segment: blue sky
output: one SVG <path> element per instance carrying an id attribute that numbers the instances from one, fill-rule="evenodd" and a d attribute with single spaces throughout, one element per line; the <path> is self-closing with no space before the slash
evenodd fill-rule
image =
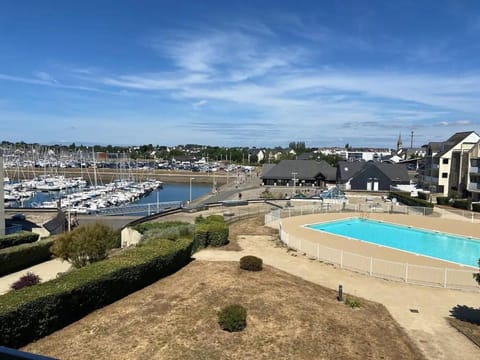
<path id="1" fill-rule="evenodd" d="M 308 146 L 395 146 L 399 132 L 408 145 L 410 130 L 415 132 L 414 145 L 443 140 L 456 131 L 480 130 L 480 3 L 476 1 L 240 1 L 12 1 L 0 0 L 0 138 L 4 140 L 48 143 L 157 144 L 171 145 L 189 143 L 235 146 L 286 146 L 291 141 L 305 141 Z"/>

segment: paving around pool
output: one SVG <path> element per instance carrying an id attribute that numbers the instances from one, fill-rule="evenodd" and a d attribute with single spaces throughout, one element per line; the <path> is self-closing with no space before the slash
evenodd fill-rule
<path id="1" fill-rule="evenodd" d="M 377 230 L 370 234 L 371 239 L 366 239 L 357 234 L 350 233 L 344 229 L 340 231 L 332 230 L 332 224 L 351 219 L 351 223 L 364 221 L 370 224 L 390 224 L 402 231 L 410 227 L 424 233 L 436 232 L 466 237 L 467 244 L 473 246 L 465 248 L 458 247 L 456 251 L 476 252 L 480 248 L 476 242 L 480 237 L 480 229 L 478 224 L 434 217 L 414 215 L 407 215 L 376 213 L 363 214 L 341 213 L 327 213 L 283 218 L 281 222 L 282 232 L 282 239 L 288 246 L 305 253 L 311 257 L 375 276 L 389 278 L 395 280 L 443 287 L 479 289 L 472 277 L 472 273 L 479 270 L 472 264 L 473 260 L 459 261 L 454 257 L 444 257 L 444 261 L 433 251 L 418 251 L 419 247 L 412 246 L 407 249 L 399 250 L 397 246 L 393 246 L 389 238 L 379 242 L 379 238 L 391 235 Z M 429 246 L 437 250 L 441 246 L 440 242 Z M 480 252 L 470 256 L 480 258 Z M 409 236 L 408 232 L 404 232 L 405 236 Z M 318 227 L 320 231 L 311 228 Z"/>

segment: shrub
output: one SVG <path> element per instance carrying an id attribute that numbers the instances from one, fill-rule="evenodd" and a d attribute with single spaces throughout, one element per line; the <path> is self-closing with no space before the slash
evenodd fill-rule
<path id="1" fill-rule="evenodd" d="M 461 209 L 470 210 L 471 206 L 471 201 L 466 199 L 454 199 L 453 203 L 452 204 L 453 207 Z"/>
<path id="2" fill-rule="evenodd" d="M 395 198 L 400 202 L 406 205 L 411 206 L 426 207 L 433 208 L 434 205 L 428 201 L 417 198 L 415 198 L 411 197 L 409 193 L 401 192 L 390 192 L 389 197 L 390 199 Z"/>
<path id="3" fill-rule="evenodd" d="M 18 280 L 11 285 L 12 290 L 19 290 L 23 288 L 39 284 L 41 280 L 41 278 L 37 275 L 31 272 L 26 272 L 28 273 L 24 275 Z"/>
<path id="4" fill-rule="evenodd" d="M 153 245 L 147 244 L 130 249 L 117 256 L 71 271 L 56 279 L 18 291 L 12 291 L 0 297 L 0 345 L 17 348 L 49 334 L 79 319 L 93 311 L 111 303 L 154 282 L 186 265 L 190 260 L 192 239 L 180 239 L 174 242 L 166 240 L 157 242 Z"/>
<path id="5" fill-rule="evenodd" d="M 176 227 L 184 225 L 188 225 L 188 223 L 180 221 L 169 221 L 165 222 L 146 222 L 135 226 L 134 229 L 141 233 L 141 234 L 145 234 L 147 231 L 154 230 L 159 230 L 169 228 Z"/>
<path id="6" fill-rule="evenodd" d="M 237 304 L 233 304 L 225 307 L 218 313 L 218 322 L 221 328 L 226 331 L 233 332 L 242 331 L 247 326 L 246 320 L 247 312 L 245 308 L 241 305 Z"/>
<path id="7" fill-rule="evenodd" d="M 52 255 L 50 249 L 53 244 L 54 240 L 53 238 L 46 238 L 33 243 L 19 245 L 3 249 L 0 250 L 0 276 L 12 273 L 46 261 L 50 259 Z"/>
<path id="8" fill-rule="evenodd" d="M 106 258 L 109 250 L 118 244 L 113 230 L 107 225 L 100 223 L 94 223 L 81 226 L 70 232 L 65 233 L 57 237 L 51 251 L 57 256 L 71 263 L 75 267 L 79 268 L 89 264 Z"/>
<path id="9" fill-rule="evenodd" d="M 273 198 L 273 194 L 270 192 L 269 188 L 265 188 L 265 189 L 259 196 L 260 198 L 267 199 L 271 199 Z"/>
<path id="10" fill-rule="evenodd" d="M 202 221 L 197 223 L 195 228 L 194 241 L 194 245 L 193 247 L 194 251 L 210 246 L 219 247 L 228 244 L 229 228 L 224 219 L 222 215 L 211 215 L 206 218 Z"/>
<path id="11" fill-rule="evenodd" d="M 430 193 L 429 193 L 418 191 L 418 194 L 417 192 L 418 199 L 425 200 L 429 200 L 430 196 Z"/>
<path id="12" fill-rule="evenodd" d="M 351 307 L 352 308 L 359 308 L 361 305 L 359 300 L 350 297 L 346 297 L 345 302 L 345 304 Z"/>
<path id="13" fill-rule="evenodd" d="M 205 221 L 205 217 L 204 219 L 203 215 L 200 215 L 196 217 L 195 220 L 195 224 L 199 224 L 204 222 Z"/>
<path id="14" fill-rule="evenodd" d="M 148 230 L 144 233 L 142 238 L 142 242 L 147 242 L 153 239 L 161 239 L 176 240 L 182 237 L 188 237 L 193 235 L 194 229 L 194 225 L 186 223 L 181 223 L 174 226 L 170 226 L 161 228 L 153 228 Z"/>
<path id="15" fill-rule="evenodd" d="M 449 202 L 450 198 L 448 197 L 437 197 L 436 200 L 438 205 L 449 205 Z"/>
<path id="16" fill-rule="evenodd" d="M 472 210 L 475 212 L 480 212 L 480 203 L 474 203 L 470 204 L 472 205 Z"/>
<path id="17" fill-rule="evenodd" d="M 263 263 L 262 259 L 257 257 L 248 255 L 249 256 L 245 256 L 240 259 L 240 268 L 244 270 L 251 271 L 261 271 L 263 267 Z"/>
<path id="18" fill-rule="evenodd" d="M 23 231 L 21 232 L 20 232 L 8 235 L 0 236 L 0 249 L 19 245 L 27 243 L 32 243 L 38 240 L 39 239 L 39 235 L 35 233 L 31 232 Z"/>

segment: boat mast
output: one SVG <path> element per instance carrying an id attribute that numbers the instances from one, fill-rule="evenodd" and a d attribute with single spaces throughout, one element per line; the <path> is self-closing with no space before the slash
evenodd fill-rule
<path id="1" fill-rule="evenodd" d="M 95 189 L 97 189 L 97 174 L 96 163 L 94 147 L 93 145 L 92 150 L 93 159 L 94 175 L 94 179 Z"/>

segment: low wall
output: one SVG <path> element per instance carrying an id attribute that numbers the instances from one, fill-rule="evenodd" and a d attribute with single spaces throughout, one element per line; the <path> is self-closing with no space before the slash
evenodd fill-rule
<path id="1" fill-rule="evenodd" d="M 130 246 L 135 245 L 139 243 L 142 237 L 142 234 L 136 230 L 130 227 L 127 227 L 121 230 L 121 247 L 124 248 Z"/>

